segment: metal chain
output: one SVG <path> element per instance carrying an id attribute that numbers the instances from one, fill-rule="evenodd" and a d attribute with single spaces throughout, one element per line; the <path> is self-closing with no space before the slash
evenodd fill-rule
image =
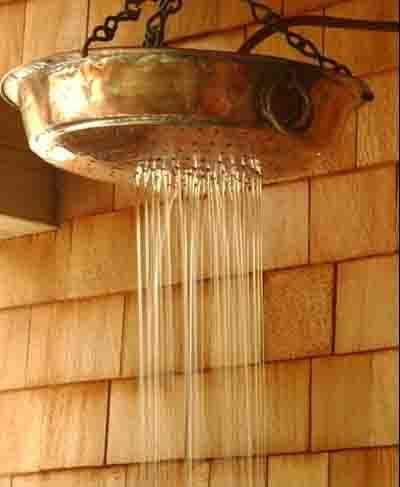
<path id="1" fill-rule="evenodd" d="M 282 18 L 279 14 L 275 13 L 271 8 L 254 0 L 245 0 L 250 5 L 254 20 L 258 23 L 271 27 L 271 31 L 283 34 L 286 38 L 289 45 L 306 57 L 316 60 L 321 68 L 326 69 L 331 69 L 341 74 L 351 76 L 352 74 L 348 67 L 335 61 L 334 59 L 324 56 L 313 42 L 301 35 L 284 26 L 279 25 Z"/>
<path id="2" fill-rule="evenodd" d="M 145 36 L 144 47 L 159 47 L 163 45 L 165 34 L 165 29 L 169 16 L 176 14 L 182 9 L 183 0 L 160 0 L 160 7 L 157 13 L 150 17 L 147 23 Z"/>
<path id="3" fill-rule="evenodd" d="M 113 40 L 119 27 L 120 23 L 130 21 L 138 21 L 142 12 L 142 5 L 148 0 L 125 0 L 125 5 L 122 11 L 116 15 L 107 17 L 104 24 L 95 27 L 91 35 L 87 40 L 82 50 L 82 56 L 87 57 L 90 46 L 95 42 L 108 42 Z"/>
<path id="4" fill-rule="evenodd" d="M 141 18 L 143 4 L 149 1 L 160 4 L 157 12 L 148 19 L 146 26 L 145 38 L 143 46 L 147 48 L 158 48 L 164 44 L 166 24 L 170 16 L 179 12 L 182 8 L 183 4 L 183 0 L 125 0 L 124 9 L 116 15 L 107 17 L 104 24 L 94 28 L 92 35 L 88 38 L 82 50 L 82 56 L 86 57 L 93 42 L 108 42 L 114 39 L 121 22 L 137 21 Z M 281 25 L 282 17 L 274 11 L 268 6 L 255 0 L 244 0 L 249 4 L 253 17 L 257 23 L 262 24 L 270 28 L 272 33 L 280 33 L 284 35 L 289 45 L 301 53 L 306 57 L 316 60 L 322 69 L 332 69 L 339 73 L 347 75 L 351 75 L 350 70 L 344 65 L 340 64 L 334 60 L 323 55 L 314 43 L 301 35 L 290 30 L 287 26 Z"/>
<path id="5" fill-rule="evenodd" d="M 120 23 L 130 21 L 137 21 L 141 18 L 143 4 L 149 1 L 160 4 L 159 9 L 148 21 L 146 25 L 146 29 L 144 47 L 155 48 L 163 46 L 165 35 L 165 29 L 169 16 L 181 11 L 183 0 L 125 0 L 124 9 L 116 15 L 107 17 L 103 25 L 95 27 L 92 34 L 87 40 L 82 50 L 82 56 L 87 57 L 91 45 L 95 42 L 108 42 L 114 39 L 119 27 Z"/>

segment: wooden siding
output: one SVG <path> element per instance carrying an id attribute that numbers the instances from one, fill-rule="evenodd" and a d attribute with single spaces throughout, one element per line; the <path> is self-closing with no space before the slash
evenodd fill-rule
<path id="1" fill-rule="evenodd" d="M 397 237 L 398 83 L 395 37 L 389 35 L 306 29 L 326 53 L 349 63 L 373 87 L 378 100 L 352 117 L 328 167 L 318 176 L 268 184 L 263 193 L 264 270 L 265 293 L 264 304 L 266 345 L 265 384 L 267 421 L 257 430 L 258 452 L 265 459 L 259 462 L 254 487 L 398 487 L 398 316 L 398 241 Z M 135 324 L 131 318 L 135 303 L 135 212 L 130 209 L 136 196 L 126 189 L 66 175 L 58 181 L 61 199 L 59 215 L 63 223 L 60 229 L 37 236 L 28 236 L 0 241 L 0 487 L 134 487 L 157 469 L 153 464 L 137 465 L 149 455 L 142 443 L 140 416 L 135 414 L 137 359 L 131 350 L 135 348 Z M 1 51 L 0 72 L 4 72 L 23 60 L 80 47 L 89 29 L 121 5 L 122 1 L 84 0 L 0 0 Z M 213 0 L 201 3 L 191 0 L 184 15 L 172 24 L 168 34 L 173 45 L 234 50 L 252 31 L 249 14 L 232 0 Z M 221 411 L 212 414 L 212 405 L 225 399 L 219 386 L 220 348 L 216 342 L 208 354 L 208 368 L 203 381 L 209 400 L 209 415 L 203 419 L 204 436 L 195 451 L 198 458 L 194 475 L 195 487 L 246 486 L 246 462 L 242 459 L 220 459 L 224 447 L 211 440 L 221 421 Z M 167 461 L 161 468 L 165 486 L 182 487 L 184 436 L 180 421 L 182 388 L 178 380 L 175 389 L 164 394 L 165 430 L 162 452 Z M 18 116 L 0 105 L 0 152 L 26 175 L 19 181 L 29 184 L 31 174 L 45 185 L 50 172 L 29 155 Z M 308 12 L 376 18 L 393 18 L 399 14 L 391 0 L 284 0 L 285 14 Z M 136 46 L 141 40 L 142 22 L 136 29 L 125 25 L 115 43 Z M 274 55 L 287 54 L 287 47 L 276 39 L 258 50 Z M 223 405 L 230 418 L 237 418 L 239 403 Z M 267 2 L 280 11 L 282 1 Z M 184 325 L 179 317 L 178 330 Z"/>

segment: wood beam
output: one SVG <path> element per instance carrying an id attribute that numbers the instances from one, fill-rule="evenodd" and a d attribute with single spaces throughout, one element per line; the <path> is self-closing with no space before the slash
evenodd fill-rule
<path id="1" fill-rule="evenodd" d="M 10 147 L 0 146 L 0 239 L 6 239 L 28 234 L 44 232 L 54 229 L 57 224 L 57 203 L 56 180 L 56 170 L 44 163 L 31 152 Z"/>
<path id="2" fill-rule="evenodd" d="M 0 98 L 0 146 L 4 146 L 14 148 L 20 151 L 22 150 L 29 151 L 29 148 L 24 129 L 20 113 L 17 109 L 10 106 Z"/>

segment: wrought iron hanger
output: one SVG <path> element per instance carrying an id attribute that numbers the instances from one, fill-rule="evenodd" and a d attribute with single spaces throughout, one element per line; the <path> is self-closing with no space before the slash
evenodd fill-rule
<path id="1" fill-rule="evenodd" d="M 238 0 L 247 2 L 251 10 L 254 21 L 263 26 L 251 36 L 239 49 L 239 54 L 248 54 L 258 45 L 273 35 L 279 33 L 284 35 L 289 45 L 305 56 L 318 62 L 319 66 L 324 69 L 332 69 L 337 72 L 347 75 L 351 75 L 350 69 L 334 60 L 323 55 L 314 43 L 298 33 L 291 31 L 289 27 L 300 26 L 317 26 L 331 28 L 388 32 L 398 32 L 400 28 L 400 23 L 388 21 L 373 21 L 325 16 L 301 16 L 285 18 L 273 11 L 270 7 L 255 0 Z M 91 45 L 95 42 L 107 42 L 113 40 L 117 32 L 120 22 L 138 21 L 142 14 L 143 5 L 148 2 L 159 3 L 158 11 L 147 20 L 143 47 L 158 48 L 164 46 L 166 25 L 170 17 L 180 12 L 183 6 L 183 0 L 125 0 L 124 9 L 116 15 L 107 17 L 104 24 L 96 27 L 91 35 L 87 40 L 82 50 L 82 56 L 87 57 Z"/>

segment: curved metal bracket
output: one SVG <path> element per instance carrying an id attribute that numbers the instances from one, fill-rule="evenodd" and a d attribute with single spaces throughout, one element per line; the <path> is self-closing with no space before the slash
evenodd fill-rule
<path id="1" fill-rule="evenodd" d="M 295 26 L 316 26 L 349 29 L 370 30 L 374 31 L 393 32 L 399 31 L 400 24 L 398 22 L 376 21 L 331 17 L 327 16 L 303 16 L 288 18 L 284 18 L 280 15 L 276 13 L 267 5 L 256 0 L 243 0 L 247 2 L 250 8 L 255 22 L 264 26 L 247 40 L 241 47 L 238 52 L 241 54 L 250 54 L 252 50 L 259 44 L 277 32 L 284 35 L 289 45 L 306 57 L 313 59 L 318 62 L 319 66 L 323 69 L 332 69 L 340 74 L 351 76 L 352 74 L 348 67 L 331 58 L 324 56 L 313 42 L 296 32 L 291 31 L 289 28 Z"/>
<path id="2" fill-rule="evenodd" d="M 286 33 L 290 27 L 301 26 L 315 26 L 331 28 L 374 31 L 379 32 L 390 32 L 394 33 L 400 31 L 400 23 L 392 21 L 373 21 L 325 16 L 298 16 L 296 17 L 280 18 L 271 23 L 267 23 L 250 37 L 240 48 L 238 52 L 242 54 L 248 54 L 259 44 L 277 32 Z"/>

